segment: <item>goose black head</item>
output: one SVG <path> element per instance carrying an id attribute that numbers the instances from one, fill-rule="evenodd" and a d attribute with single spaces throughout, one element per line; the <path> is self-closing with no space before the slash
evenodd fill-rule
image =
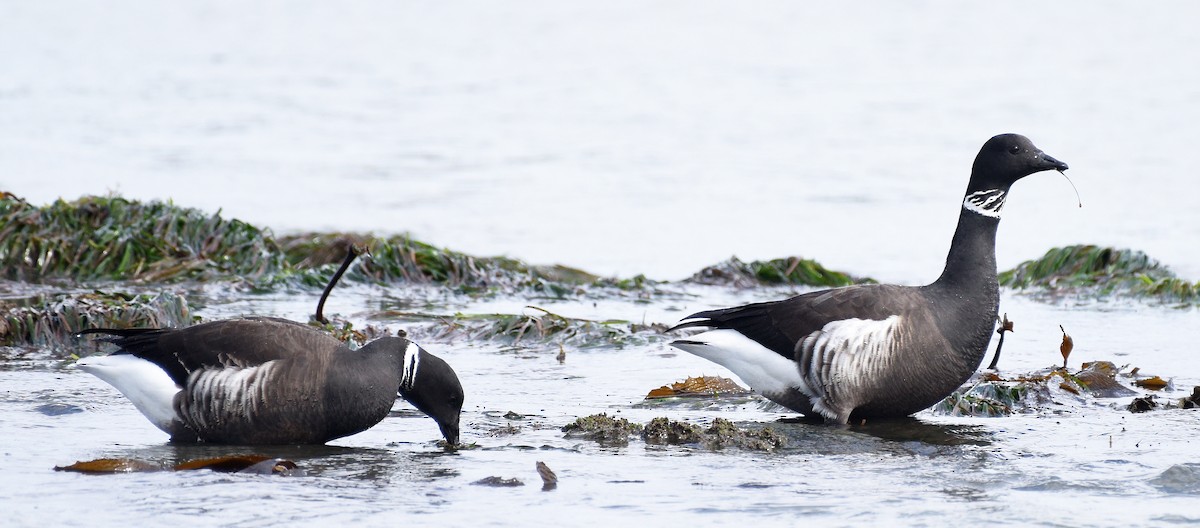
<path id="1" fill-rule="evenodd" d="M 452 446 L 457 445 L 459 440 L 459 425 L 461 410 L 464 400 L 463 388 L 454 370 L 442 359 L 426 351 L 414 343 L 408 342 L 404 350 L 402 375 L 399 387 L 399 394 L 416 408 L 435 420 L 448 444 Z"/>
<path id="2" fill-rule="evenodd" d="M 1034 146 L 1027 137 L 1017 134 L 1001 134 L 991 138 L 982 147 L 973 164 L 971 180 L 968 192 L 995 189 L 1006 190 L 1016 181 L 1026 176 L 1039 172 L 1049 170 L 1063 171 L 1068 169 L 1068 165 L 1056 159 Z"/>

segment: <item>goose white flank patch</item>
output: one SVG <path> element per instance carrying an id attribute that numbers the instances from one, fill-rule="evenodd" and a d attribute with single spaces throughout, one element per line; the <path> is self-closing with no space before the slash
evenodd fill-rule
<path id="1" fill-rule="evenodd" d="M 995 241 L 1001 210 L 1014 183 L 1025 176 L 1048 170 L 1067 171 L 1068 166 L 1041 151 L 1022 135 L 1002 134 L 987 140 L 975 159 L 943 272 L 937 280 L 926 286 L 858 285 L 813 292 L 782 300 L 700 312 L 689 316 L 672 329 L 701 327 L 713 330 L 672 342 L 673 346 L 721 364 L 767 398 L 814 419 L 846 424 L 854 419 L 904 417 L 935 404 L 963 384 L 980 365 L 997 321 L 999 297 L 995 256 Z"/>
<path id="2" fill-rule="evenodd" d="M 455 372 L 445 361 L 402 337 L 383 337 L 354 350 L 321 330 L 283 319 L 252 317 L 206 323 L 180 329 L 89 329 L 80 334 L 101 334 L 120 349 L 110 355 L 83 357 L 75 365 L 117 388 L 156 426 L 170 435 L 173 442 L 207 442 L 231 444 L 318 444 L 366 430 L 387 416 L 398 394 L 436 421 L 445 440 L 451 445 L 458 444 L 460 412 L 465 395 Z"/>

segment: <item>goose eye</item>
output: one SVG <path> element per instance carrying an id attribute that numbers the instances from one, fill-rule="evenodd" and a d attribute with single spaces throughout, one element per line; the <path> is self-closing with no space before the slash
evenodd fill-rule
<path id="1" fill-rule="evenodd" d="M 1020 146 L 1016 145 L 1014 145 L 1009 148 L 1009 152 L 1012 154 L 1016 154 L 1020 152 Z"/>

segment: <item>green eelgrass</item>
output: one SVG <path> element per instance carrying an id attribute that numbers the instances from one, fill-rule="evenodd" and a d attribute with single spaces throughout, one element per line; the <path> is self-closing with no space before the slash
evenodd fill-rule
<path id="1" fill-rule="evenodd" d="M 186 298 L 168 291 L 155 294 L 130 294 L 118 292 L 94 291 L 87 293 L 42 295 L 17 303 L 6 301 L 0 304 L 0 346 L 34 346 L 52 349 L 71 348 L 75 334 L 87 328 L 137 328 L 182 327 L 193 323 Z"/>
<path id="2" fill-rule="evenodd" d="M 1024 262 L 1013 269 L 999 274 L 999 284 L 1012 288 L 1041 288 L 1052 292 L 1083 293 L 1099 295 L 1121 294 L 1172 301 L 1193 302 L 1200 300 L 1200 284 L 1181 279 L 1159 262 L 1140 251 L 1090 245 L 1074 245 L 1050 250 L 1041 258 Z"/>

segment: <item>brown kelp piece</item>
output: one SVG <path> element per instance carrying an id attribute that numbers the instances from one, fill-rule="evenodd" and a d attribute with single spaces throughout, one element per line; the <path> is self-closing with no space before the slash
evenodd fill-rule
<path id="1" fill-rule="evenodd" d="M 1074 347 L 1073 339 L 1070 335 L 1066 333 L 1062 325 L 1059 325 L 1064 337 L 1060 346 L 1060 351 L 1063 358 L 1063 369 L 1067 368 L 1067 360 Z"/>
<path id="2" fill-rule="evenodd" d="M 683 381 L 677 382 L 654 389 L 647 394 L 646 399 L 657 399 L 677 397 L 717 397 L 723 395 L 735 395 L 739 396 L 750 394 L 749 390 L 740 386 L 735 382 L 728 378 L 713 376 L 700 376 L 698 377 L 689 377 Z"/>
<path id="3" fill-rule="evenodd" d="M 67 466 L 54 466 L 55 471 L 66 471 L 95 474 L 125 473 L 136 472 L 159 471 L 164 469 L 158 465 L 136 459 L 114 458 L 103 458 L 87 461 L 79 461 Z"/>

